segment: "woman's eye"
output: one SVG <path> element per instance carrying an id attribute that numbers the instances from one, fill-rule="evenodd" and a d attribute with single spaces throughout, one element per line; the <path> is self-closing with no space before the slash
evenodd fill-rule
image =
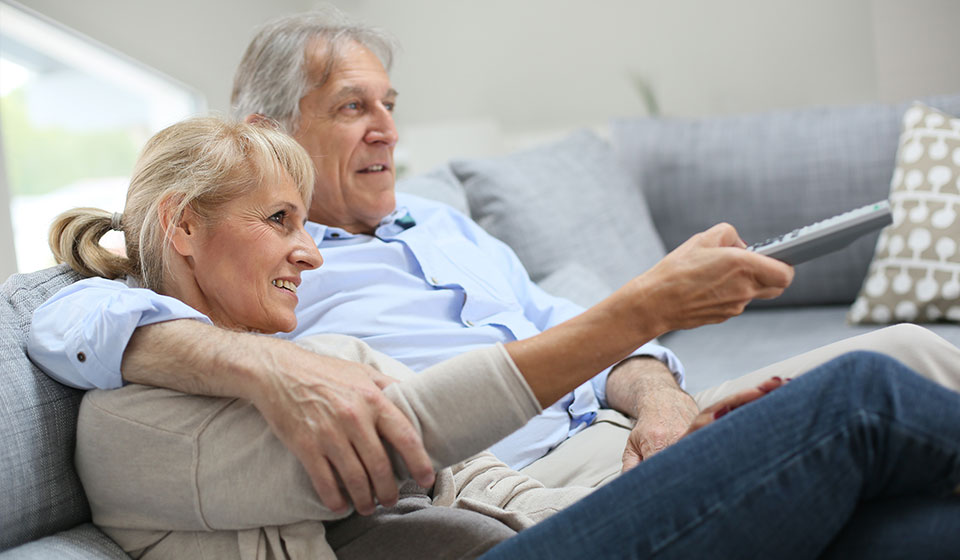
<path id="1" fill-rule="evenodd" d="M 286 215 L 286 211 L 279 211 L 269 217 L 269 220 L 274 222 L 280 225 L 283 225 Z"/>

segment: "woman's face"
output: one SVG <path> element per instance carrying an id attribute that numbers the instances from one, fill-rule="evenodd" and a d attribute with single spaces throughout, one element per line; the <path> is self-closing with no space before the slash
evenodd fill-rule
<path id="1" fill-rule="evenodd" d="M 268 333 L 293 330 L 297 323 L 294 311 L 298 301 L 296 294 L 302 271 L 317 268 L 323 261 L 314 242 L 304 229 L 306 209 L 293 181 L 285 172 L 278 180 L 266 180 L 254 190 L 222 206 L 215 211 L 213 223 L 197 225 L 189 262 L 192 266 L 195 282 L 192 305 L 209 316 L 214 323 L 224 327 Z"/>

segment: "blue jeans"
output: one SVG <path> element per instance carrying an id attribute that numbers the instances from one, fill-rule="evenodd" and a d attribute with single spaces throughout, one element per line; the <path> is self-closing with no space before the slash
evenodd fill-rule
<path id="1" fill-rule="evenodd" d="M 820 556 L 889 558 L 954 558 L 960 548 L 960 497 L 951 493 L 960 481 L 960 395 L 920 377 L 901 364 L 880 354 L 861 352 L 845 355 L 820 367 L 685 438 L 564 511 L 492 548 L 482 559 L 720 558 L 816 558 Z"/>

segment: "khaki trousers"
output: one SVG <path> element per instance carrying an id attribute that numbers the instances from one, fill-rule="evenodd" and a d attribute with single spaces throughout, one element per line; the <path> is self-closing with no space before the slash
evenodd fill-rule
<path id="1" fill-rule="evenodd" d="M 845 353 L 858 350 L 867 350 L 886 354 L 900 361 L 918 373 L 951 389 L 960 391 L 960 349 L 928 330 L 911 324 L 902 324 L 881 329 L 834 343 L 768 366 L 693 395 L 698 405 L 704 408 L 726 397 L 756 386 L 761 382 L 774 376 L 785 378 L 796 377 Z M 583 486 L 596 487 L 612 480 L 622 471 L 621 458 L 633 420 L 613 410 L 602 410 L 594 424 L 564 442 L 545 456 L 520 471 L 543 483 L 547 487 Z"/>

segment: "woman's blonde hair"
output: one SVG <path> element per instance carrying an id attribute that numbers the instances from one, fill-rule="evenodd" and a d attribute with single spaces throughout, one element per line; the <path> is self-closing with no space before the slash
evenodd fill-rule
<path id="1" fill-rule="evenodd" d="M 118 278 L 127 275 L 135 277 L 143 287 L 158 291 L 162 290 L 169 236 L 161 222 L 161 213 L 169 217 L 169 224 L 177 224 L 187 206 L 204 220 L 215 221 L 219 206 L 257 188 L 264 180 L 279 180 L 286 172 L 297 185 L 305 205 L 309 208 L 314 182 L 314 167 L 309 155 L 295 140 L 283 133 L 271 122 L 246 123 L 225 121 L 216 117 L 199 117 L 180 122 L 159 132 L 148 141 L 139 157 L 130 182 L 122 218 L 104 210 L 92 208 L 78 208 L 60 214 L 51 225 L 49 243 L 57 262 L 65 262 L 82 275 Z M 101 237 L 112 229 L 120 229 L 125 236 L 126 257 L 116 255 L 99 244 Z"/>

